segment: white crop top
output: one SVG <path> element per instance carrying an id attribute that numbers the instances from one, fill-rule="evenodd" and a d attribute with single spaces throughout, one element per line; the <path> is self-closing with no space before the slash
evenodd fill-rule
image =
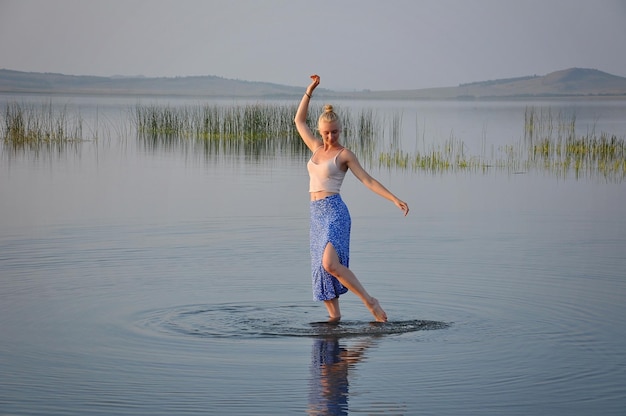
<path id="1" fill-rule="evenodd" d="M 346 172 L 340 169 L 337 163 L 337 157 L 344 149 L 339 150 L 335 156 L 329 160 L 318 163 L 314 163 L 312 159 L 317 151 L 322 147 L 320 146 L 313 154 L 307 164 L 307 168 L 310 178 L 309 192 L 314 192 L 323 191 L 339 193 L 341 186 L 346 174 Z"/>

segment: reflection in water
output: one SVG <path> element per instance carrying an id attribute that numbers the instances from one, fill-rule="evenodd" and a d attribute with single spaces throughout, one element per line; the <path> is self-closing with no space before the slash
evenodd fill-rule
<path id="1" fill-rule="evenodd" d="M 402 147 L 403 123 L 401 111 L 393 113 L 390 118 L 382 120 L 371 110 L 352 111 L 338 110 L 343 124 L 342 143 L 357 154 L 366 167 L 374 166 L 406 170 L 425 170 L 433 173 L 454 171 L 487 172 L 496 169 L 518 174 L 535 170 L 548 171 L 561 178 L 573 174 L 575 178 L 598 177 L 610 181 L 621 182 L 626 176 L 626 140 L 614 134 L 590 132 L 579 134 L 574 117 L 554 120 L 549 109 L 546 113 L 532 106 L 525 109 L 524 120 L 524 140 L 492 148 L 489 153 L 487 144 L 483 141 L 480 154 L 470 154 L 464 141 L 451 135 L 444 143 L 437 141 L 428 147 L 410 153 Z M 252 105 L 179 107 L 161 106 L 137 106 L 135 120 L 138 137 L 147 148 L 187 148 L 192 142 L 203 143 L 198 149 L 202 149 L 207 160 L 221 154 L 240 156 L 253 161 L 266 160 L 268 156 L 285 155 L 302 157 L 309 153 L 295 132 L 292 119 L 296 109 L 294 105 L 256 104 Z M 315 131 L 314 120 L 309 119 L 310 128 Z M 310 111 L 314 114 L 321 112 L 319 107 Z"/>
<path id="2" fill-rule="evenodd" d="M 55 156 L 61 158 L 65 155 L 73 153 L 80 154 L 80 144 L 85 141 L 83 134 L 83 121 L 80 114 L 72 114 L 68 112 L 67 106 L 54 104 L 50 101 L 37 106 L 33 104 L 22 104 L 15 102 L 7 103 L 4 112 L 0 113 L 0 140 L 2 144 L 0 152 L 7 161 L 22 155 L 36 159 Z"/>
<path id="3" fill-rule="evenodd" d="M 356 364 L 364 360 L 366 350 L 373 345 L 374 339 L 370 337 L 360 340 L 354 345 L 349 347 L 341 343 L 339 337 L 314 338 L 312 352 L 310 389 L 308 415 L 348 415 L 349 381 L 349 372 L 354 369 Z"/>
<path id="4" fill-rule="evenodd" d="M 134 129 L 140 148 L 149 153 L 164 151 L 178 152 L 210 163 L 222 159 L 256 163 L 283 157 L 305 161 L 309 154 L 296 132 L 292 121 L 297 108 L 293 103 L 283 104 L 271 101 L 253 104 L 156 105 L 137 105 L 114 123 L 103 125 L 96 110 L 91 127 L 83 129 L 82 107 L 69 111 L 66 104 L 49 101 L 39 106 L 6 102 L 6 111 L 0 113 L 0 156 L 8 160 L 25 156 L 37 159 L 51 155 L 80 154 L 80 144 L 85 141 L 95 141 L 115 130 L 122 139 Z M 495 170 L 518 174 L 534 171 L 549 172 L 560 178 L 597 178 L 603 181 L 620 183 L 626 178 L 626 140 L 620 131 L 608 133 L 596 128 L 595 123 L 586 131 L 577 126 L 577 115 L 562 116 L 563 106 L 542 108 L 530 105 L 520 112 L 519 121 L 524 123 L 522 138 L 512 142 L 487 144 L 485 126 L 482 140 L 472 152 L 466 141 L 473 137 L 458 138 L 451 134 L 447 140 L 432 136 L 429 145 L 423 136 L 421 146 L 411 140 L 413 136 L 419 137 L 420 133 L 411 121 L 404 122 L 402 110 L 393 110 L 384 117 L 369 108 L 337 108 L 343 125 L 342 143 L 356 153 L 366 167 L 432 172 L 490 172 Z M 318 106 L 311 109 L 313 115 L 323 110 Z M 309 123 L 315 130 L 315 120 L 310 118 Z M 84 137 L 84 129 L 92 137 Z M 406 144 L 415 150 L 406 150 Z"/>
<path id="5" fill-rule="evenodd" d="M 220 157 L 238 157 L 246 161 L 265 161 L 278 155 L 293 157 L 306 160 L 310 153 L 297 134 L 293 120 L 297 108 L 295 104 L 258 103 L 239 105 L 206 105 L 177 107 L 137 105 L 135 109 L 134 121 L 139 143 L 147 151 L 166 150 L 181 150 L 185 152 L 203 155 L 208 162 Z M 359 112 L 337 109 L 344 123 L 342 134 L 345 144 L 360 155 L 366 161 L 373 162 L 377 144 L 376 138 L 384 135 L 383 125 L 379 122 L 370 109 Z M 319 106 L 311 111 L 318 114 L 323 111 Z M 309 120 L 311 127 L 315 130 L 315 120 Z"/>

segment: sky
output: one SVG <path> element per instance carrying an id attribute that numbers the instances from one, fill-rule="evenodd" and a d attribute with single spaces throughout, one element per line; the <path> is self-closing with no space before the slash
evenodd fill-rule
<path id="1" fill-rule="evenodd" d="M 337 90 L 391 90 L 454 86 L 464 83 L 531 75 L 544 75 L 554 71 L 573 67 L 591 68 L 626 77 L 626 0 L 300 0 L 0 0 L 0 68 L 32 72 L 48 72 L 78 75 L 167 77 L 211 75 L 240 80 L 268 82 L 293 86 L 308 86 L 310 73 L 321 75 L 321 87 Z"/>

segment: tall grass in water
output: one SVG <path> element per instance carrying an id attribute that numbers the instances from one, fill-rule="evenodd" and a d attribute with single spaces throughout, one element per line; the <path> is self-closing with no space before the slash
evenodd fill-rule
<path id="1" fill-rule="evenodd" d="M 382 121 L 369 109 L 353 112 L 336 108 L 343 124 L 343 142 L 361 158 L 364 164 L 396 169 L 422 170 L 432 172 L 505 170 L 510 173 L 519 173 L 531 170 L 549 170 L 561 176 L 573 171 L 578 176 L 599 174 L 609 178 L 621 180 L 626 177 L 625 142 L 615 136 L 590 134 L 580 137 L 576 136 L 575 116 L 567 117 L 560 113 L 555 115 L 551 110 L 538 110 L 534 107 L 527 107 L 524 114 L 525 126 L 524 138 L 520 143 L 501 146 L 489 156 L 485 154 L 485 143 L 481 155 L 468 155 L 464 143 L 452 135 L 442 144 L 410 154 L 402 149 L 402 115 L 397 113 Z M 217 105 L 205 105 L 186 107 L 152 106 L 136 106 L 135 121 L 139 135 L 149 146 L 201 146 L 205 154 L 239 156 L 256 159 L 283 154 L 306 158 L 308 151 L 296 132 L 293 120 L 298 105 L 284 104 L 250 104 L 229 106 Z M 316 117 L 323 109 L 319 106 L 310 108 L 307 124 L 316 132 Z"/>
<path id="2" fill-rule="evenodd" d="M 31 105 L 24 105 L 16 103 L 9 103 L 6 107 L 0 135 L 4 146 L 16 151 L 20 149 L 40 150 L 44 148 L 58 150 L 62 150 L 69 145 L 74 145 L 83 141 L 83 125 L 80 116 L 72 117 L 68 116 L 66 107 L 56 109 L 52 103 L 45 104 L 38 107 Z"/>
<path id="3" fill-rule="evenodd" d="M 176 107 L 149 105 L 136 105 L 134 115 L 134 120 L 139 138 L 156 146 L 168 147 L 182 142 L 199 141 L 207 142 L 206 150 L 213 152 L 235 152 L 248 150 L 255 152 L 266 143 L 270 141 L 275 142 L 276 146 L 291 146 L 292 150 L 298 148 L 299 143 L 295 140 L 294 133 L 293 116 L 296 110 L 294 106 L 283 105 L 252 104 L 240 106 L 207 105 Z"/>
<path id="4" fill-rule="evenodd" d="M 603 132 L 597 135 L 594 130 L 583 135 L 576 135 L 576 119 L 575 115 L 568 117 L 559 114 L 556 119 L 551 116 L 546 117 L 541 111 L 537 117 L 537 110 L 533 107 L 527 107 L 525 114 L 525 134 L 524 138 L 528 156 L 528 168 L 539 168 L 551 170 L 560 175 L 565 175 L 569 172 L 573 172 L 577 177 L 599 174 L 607 178 L 626 177 L 626 141 L 622 138 Z"/>
<path id="5" fill-rule="evenodd" d="M 566 116 L 561 113 L 554 115 L 550 109 L 538 110 L 534 107 L 527 107 L 524 116 L 524 139 L 518 143 L 501 146 L 488 157 L 483 147 L 483 154 L 479 156 L 466 155 L 463 142 L 451 136 L 444 144 L 411 154 L 393 146 L 387 151 L 379 153 L 379 163 L 380 167 L 430 171 L 431 172 L 460 171 L 487 171 L 492 169 L 505 170 L 510 173 L 521 173 L 532 170 L 550 171 L 558 176 L 565 176 L 573 173 L 576 178 L 600 176 L 612 181 L 622 181 L 626 176 L 626 140 L 607 133 L 596 134 L 594 129 L 585 135 L 576 135 L 576 115 Z"/>
<path id="6" fill-rule="evenodd" d="M 488 166 L 482 158 L 474 156 L 469 156 L 465 154 L 465 144 L 451 135 L 449 139 L 439 146 L 431 146 L 430 150 L 417 151 L 413 154 L 404 151 L 398 147 L 390 152 L 381 152 L 379 155 L 379 166 L 389 168 L 396 168 L 427 171 L 434 173 L 462 170 L 476 171 L 480 169 L 486 169 Z"/>
<path id="7" fill-rule="evenodd" d="M 202 142 L 204 151 L 208 154 L 229 154 L 256 158 L 281 153 L 306 157 L 309 152 L 295 129 L 294 118 L 298 107 L 294 104 L 246 104 L 229 106 L 219 105 L 205 105 L 177 107 L 150 105 L 136 105 L 134 113 L 134 122 L 140 139 L 149 146 L 167 147 Z M 379 126 L 371 111 L 365 110 L 355 116 L 348 112 L 336 109 L 343 123 L 344 139 L 346 145 L 361 152 L 374 152 L 371 145 L 379 133 Z M 322 107 L 311 106 L 307 122 L 313 131 L 317 130 L 317 115 L 322 111 Z"/>
<path id="8" fill-rule="evenodd" d="M 524 114 L 524 137 L 516 143 L 502 146 L 486 156 L 484 142 L 481 155 L 468 155 L 465 144 L 451 134 L 447 141 L 409 153 L 402 149 L 402 115 L 397 113 L 381 120 L 372 110 L 353 111 L 336 108 L 343 124 L 342 142 L 357 154 L 366 166 L 376 166 L 391 169 L 406 169 L 432 172 L 504 170 L 512 174 L 534 170 L 550 171 L 558 176 L 598 176 L 620 181 L 626 178 L 626 139 L 605 133 L 596 134 L 594 129 L 584 135 L 576 135 L 576 117 L 528 106 Z M 203 105 L 176 107 L 151 105 L 136 105 L 131 117 L 139 138 L 146 147 L 201 152 L 206 156 L 234 157 L 254 160 L 284 156 L 306 159 L 309 153 L 296 131 L 293 119 L 297 109 L 295 104 L 262 103 L 241 105 Z M 0 130 L 4 150 L 52 150 L 60 152 L 70 146 L 76 146 L 83 141 L 83 124 L 80 116 L 69 116 L 66 108 L 50 103 L 39 107 L 13 103 L 6 106 Z M 312 105 L 307 122 L 315 133 L 317 126 L 317 116 L 323 109 Z"/>

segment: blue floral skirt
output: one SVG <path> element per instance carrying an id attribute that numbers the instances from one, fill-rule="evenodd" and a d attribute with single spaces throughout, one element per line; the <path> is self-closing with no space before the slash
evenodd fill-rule
<path id="1" fill-rule="evenodd" d="M 326 271 L 322 264 L 323 253 L 328 243 L 332 244 L 342 265 L 349 267 L 349 253 L 351 218 L 347 207 L 339 194 L 335 194 L 321 200 L 311 201 L 310 206 L 311 219 L 310 226 L 310 244 L 312 279 L 313 299 L 319 301 L 330 300 L 349 291 L 337 279 Z"/>

